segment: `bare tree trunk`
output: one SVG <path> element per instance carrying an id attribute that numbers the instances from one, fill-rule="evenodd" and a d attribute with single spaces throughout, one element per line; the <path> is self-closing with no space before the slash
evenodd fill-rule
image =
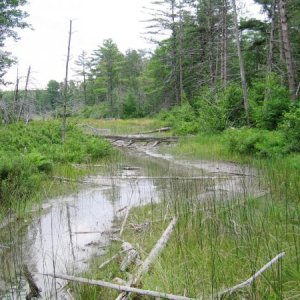
<path id="1" fill-rule="evenodd" d="M 17 119 L 17 121 L 19 121 L 21 117 L 23 110 L 25 110 L 25 106 L 27 105 L 29 110 L 29 103 L 25 103 L 27 99 L 28 89 L 29 80 L 31 71 L 31 66 L 29 66 L 28 69 L 26 80 L 24 95 L 23 100 L 20 107 Z M 28 120 L 25 120 L 26 125 L 28 122 Z"/>
<path id="2" fill-rule="evenodd" d="M 224 88 L 228 87 L 227 86 L 227 77 L 228 77 L 227 73 L 228 51 L 228 45 L 227 22 L 227 15 L 228 7 L 227 0 L 223 0 L 222 17 L 222 22 L 223 26 L 222 31 L 222 51 L 221 58 L 222 56 L 221 69 L 221 75 L 223 83 Z"/>
<path id="3" fill-rule="evenodd" d="M 184 91 L 183 84 L 183 56 L 182 58 L 183 52 L 183 48 L 182 44 L 183 34 L 182 29 L 183 31 L 182 24 L 182 5 L 181 0 L 179 6 L 180 11 L 179 13 L 180 17 L 179 24 L 180 22 L 179 35 L 179 87 L 180 85 L 179 92 L 179 96 L 180 106 L 183 102 Z"/>
<path id="4" fill-rule="evenodd" d="M 64 96 L 63 111 L 63 115 L 62 134 L 62 139 L 63 143 L 65 141 L 66 133 L 66 128 L 67 110 L 68 91 L 68 73 L 69 69 L 70 51 L 71 42 L 72 30 L 72 20 L 70 20 L 69 31 L 68 48 L 66 64 L 66 68 L 64 84 Z"/>
<path id="5" fill-rule="evenodd" d="M 221 29 L 221 43 L 220 64 L 220 74 L 221 80 L 225 89 L 227 86 L 227 65 L 228 57 L 227 36 L 227 11 L 228 9 L 227 0 L 223 0 L 223 3 L 220 14 L 221 14 L 222 21 L 220 22 L 221 26 L 220 31 Z"/>
<path id="6" fill-rule="evenodd" d="M 238 23 L 237 10 L 236 5 L 236 1 L 232 0 L 233 12 L 234 23 L 234 27 L 236 39 L 236 43 L 239 61 L 240 69 L 240 73 L 242 86 L 243 94 L 244 108 L 246 116 L 247 123 L 249 124 L 249 106 L 247 88 L 246 78 L 245 76 L 244 63 L 242 55 L 240 43 L 240 39 Z"/>
<path id="7" fill-rule="evenodd" d="M 280 15 L 279 14 L 278 21 L 278 45 L 280 57 L 280 61 L 283 63 L 285 63 L 285 58 L 283 42 L 283 37 L 281 23 Z M 275 0 L 277 5 L 279 6 L 279 0 Z"/>
<path id="8" fill-rule="evenodd" d="M 19 76 L 18 67 L 17 69 L 17 73 L 15 89 L 14 96 L 14 106 L 12 110 L 12 120 L 14 120 L 15 121 L 18 114 L 19 108 Z"/>
<path id="9" fill-rule="evenodd" d="M 172 75 L 174 82 L 175 102 L 176 105 L 178 105 L 180 101 L 180 98 L 178 84 L 178 79 L 177 60 L 177 54 L 178 56 L 177 49 L 177 43 L 176 24 L 176 5 L 175 0 L 171 0 L 171 18 L 172 22 L 171 26 L 172 34 L 172 48 L 173 46 L 172 55 L 172 70 L 173 74 Z"/>
<path id="10" fill-rule="evenodd" d="M 289 38 L 288 26 L 286 12 L 286 0 L 279 0 L 279 1 L 280 22 L 282 33 L 283 45 L 285 60 L 288 76 L 288 82 L 291 100 L 294 102 L 296 101 L 296 92 L 297 88 L 296 83 L 296 76 L 294 62 L 290 43 Z"/>
<path id="11" fill-rule="evenodd" d="M 267 70 L 268 72 L 272 72 L 274 56 L 274 52 L 275 44 L 274 40 L 275 34 L 275 27 L 276 17 L 275 13 L 276 9 L 276 0 L 273 0 L 271 10 L 271 27 L 269 44 L 268 63 Z"/>
<path id="12" fill-rule="evenodd" d="M 276 19 L 275 21 L 276 0 L 273 0 L 271 10 L 271 27 L 269 45 L 269 49 L 267 65 L 267 84 L 265 94 L 264 101 L 267 101 L 269 99 L 270 93 L 270 76 L 273 69 L 274 59 L 274 52 L 275 44 L 274 40 L 275 34 L 275 25 Z"/>

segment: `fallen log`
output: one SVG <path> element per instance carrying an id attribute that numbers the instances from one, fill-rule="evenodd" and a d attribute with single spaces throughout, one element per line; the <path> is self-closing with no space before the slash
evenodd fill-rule
<path id="1" fill-rule="evenodd" d="M 216 299 L 222 299 L 225 295 L 229 295 L 229 296 L 236 292 L 236 291 L 245 287 L 246 286 L 251 286 L 260 275 L 268 269 L 275 263 L 279 260 L 284 256 L 285 256 L 285 252 L 283 252 L 279 254 L 266 264 L 258 271 L 255 274 L 245 281 L 233 287 L 229 288 L 222 292 L 217 295 Z"/>
<path id="2" fill-rule="evenodd" d="M 109 282 L 107 282 L 100 280 L 95 280 L 79 277 L 72 276 L 61 274 L 45 274 L 37 273 L 44 276 L 49 276 L 55 278 L 57 278 L 69 281 L 78 282 L 83 284 L 94 285 L 126 292 L 130 293 L 134 293 L 136 294 L 161 298 L 172 300 L 197 300 L 194 298 L 190 298 L 188 297 L 175 295 L 161 292 L 154 291 L 135 288 L 123 285 L 114 284 Z"/>
<path id="3" fill-rule="evenodd" d="M 135 286 L 139 284 L 143 275 L 148 272 L 149 269 L 151 265 L 154 261 L 160 252 L 163 250 L 167 243 L 174 229 L 177 222 L 177 218 L 175 217 L 174 217 L 162 235 L 153 248 L 148 256 L 141 265 L 133 278 L 128 282 L 128 286 L 135 285 Z M 129 298 L 130 292 L 123 292 L 115 299 L 120 300 L 124 300 Z"/>
<path id="4" fill-rule="evenodd" d="M 122 176 L 117 176 L 101 177 L 104 179 L 114 179 L 119 180 L 117 179 L 124 180 L 122 179 L 133 180 L 154 180 L 158 179 L 175 180 L 194 180 L 213 179 L 227 179 L 229 178 L 225 176 L 219 177 L 221 176 L 205 176 L 207 175 L 199 176 L 188 177 L 170 176 L 136 176 L 128 175 L 124 175 Z"/>
<path id="5" fill-rule="evenodd" d="M 149 134 L 159 132 L 166 132 L 171 130 L 171 127 L 164 127 L 150 131 L 142 132 L 137 134 Z"/>
<path id="6" fill-rule="evenodd" d="M 121 245 L 123 251 L 127 250 L 127 254 L 126 255 L 123 259 L 120 265 L 120 270 L 121 272 L 125 272 L 129 266 L 133 264 L 138 264 L 136 263 L 140 262 L 140 256 L 138 252 L 130 243 L 126 242 Z"/>
<path id="7" fill-rule="evenodd" d="M 151 137 L 145 136 L 131 135 L 126 136 L 110 135 L 98 135 L 100 136 L 107 139 L 116 141 L 123 140 L 121 141 L 142 142 L 153 142 L 157 141 L 162 142 L 168 142 L 168 143 L 172 142 L 176 142 L 178 141 L 178 137 Z"/>
<path id="8" fill-rule="evenodd" d="M 57 180 L 65 182 L 72 182 L 77 183 L 90 184 L 91 182 L 86 181 L 82 180 L 78 180 L 65 177 L 56 176 L 52 176 L 51 178 Z"/>

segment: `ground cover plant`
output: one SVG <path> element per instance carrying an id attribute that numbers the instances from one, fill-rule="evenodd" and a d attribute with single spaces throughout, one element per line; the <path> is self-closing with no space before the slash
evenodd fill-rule
<path id="1" fill-rule="evenodd" d="M 72 163 L 89 163 L 108 156 L 112 153 L 112 148 L 110 144 L 102 139 L 85 135 L 75 124 L 69 123 L 67 130 L 67 137 L 64 144 L 61 139 L 61 123 L 58 121 L 37 122 L 30 122 L 27 126 L 22 123 L 0 126 L 0 154 L 1 158 L 0 167 L 0 200 L 1 206 L 11 207 L 16 202 L 21 203 L 33 196 L 37 196 L 37 192 L 45 180 L 49 179 L 49 175 L 62 175 L 67 172 L 70 177 L 83 175 L 82 170 L 75 170 L 69 165 Z"/>

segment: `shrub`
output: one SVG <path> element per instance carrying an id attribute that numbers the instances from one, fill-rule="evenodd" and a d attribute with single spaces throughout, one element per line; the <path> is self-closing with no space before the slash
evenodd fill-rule
<path id="1" fill-rule="evenodd" d="M 125 98 L 122 109 L 122 117 L 124 118 L 137 117 L 138 114 L 137 109 L 137 101 L 135 96 L 133 92 L 128 92 L 128 93 Z"/>
<path id="2" fill-rule="evenodd" d="M 52 170 L 53 166 L 53 164 L 51 160 L 43 155 L 37 152 L 31 152 L 27 157 L 27 158 L 29 161 L 31 163 L 36 167 L 38 171 L 48 173 Z"/>
<path id="3" fill-rule="evenodd" d="M 242 126 L 246 124 L 245 112 L 244 112 L 242 91 L 240 86 L 232 82 L 224 91 L 224 87 L 218 87 L 214 89 L 208 88 L 204 89 L 196 99 L 194 104 L 197 109 L 199 116 L 200 127 L 202 131 L 207 132 L 218 132 L 222 131 L 231 126 L 238 127 Z"/>
<path id="4" fill-rule="evenodd" d="M 284 134 L 287 144 L 287 150 L 291 152 L 295 152 L 300 151 L 300 108 L 295 108 L 290 112 L 289 112 L 284 115 L 284 119 L 280 127 L 282 130 Z"/>
<path id="5" fill-rule="evenodd" d="M 199 122 L 198 120 L 195 112 L 191 105 L 187 103 L 183 104 L 184 105 L 174 107 L 171 111 L 167 112 L 165 111 L 160 113 L 158 117 L 160 120 L 165 121 L 168 125 L 172 127 L 175 133 L 180 135 L 191 134 L 197 133 L 199 130 Z"/>
<path id="6" fill-rule="evenodd" d="M 229 151 L 238 153 L 244 155 L 253 155 L 261 157 L 272 157 L 282 155 L 286 153 L 285 148 L 285 142 L 283 133 L 279 131 L 270 131 L 258 129 L 240 128 L 242 129 L 230 129 L 225 132 L 225 141 L 229 150 Z"/>
<path id="7" fill-rule="evenodd" d="M 289 94 L 286 88 L 282 87 L 277 77 L 273 74 L 269 74 L 266 81 L 261 80 L 253 83 L 252 87 L 249 91 L 249 98 L 251 109 L 251 115 L 253 123 L 258 127 L 264 129 L 272 130 L 277 128 L 278 124 L 282 121 L 284 114 L 289 110 L 290 106 Z"/>
<path id="8" fill-rule="evenodd" d="M 9 204 L 10 199 L 27 199 L 38 187 L 45 174 L 51 172 L 54 163 L 60 162 L 64 163 L 73 162 L 83 162 L 97 159 L 109 155 L 112 146 L 105 140 L 83 134 L 74 124 L 69 123 L 67 127 L 67 131 L 65 143 L 61 142 L 61 123 L 57 121 L 49 122 L 30 122 L 27 127 L 23 124 L 12 124 L 8 126 L 0 126 L 0 201 L 3 202 L 5 198 Z"/>

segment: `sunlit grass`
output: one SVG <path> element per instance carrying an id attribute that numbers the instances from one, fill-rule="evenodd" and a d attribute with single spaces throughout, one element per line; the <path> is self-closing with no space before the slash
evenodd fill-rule
<path id="1" fill-rule="evenodd" d="M 225 145 L 224 137 L 220 134 L 216 135 L 200 134 L 196 136 L 184 137 L 180 138 L 179 143 L 175 145 L 171 148 L 167 148 L 166 151 L 173 153 L 175 155 L 191 159 L 197 159 L 220 160 L 235 161 L 240 162 L 246 159 L 240 156 L 233 153 L 230 153 Z"/>
<path id="2" fill-rule="evenodd" d="M 79 120 L 78 123 L 83 124 L 88 124 L 95 127 L 95 128 L 104 130 L 103 133 L 112 134 L 137 134 L 146 131 L 157 129 L 163 126 L 164 123 L 156 119 L 143 118 L 143 119 L 104 119 L 89 119 Z"/>

